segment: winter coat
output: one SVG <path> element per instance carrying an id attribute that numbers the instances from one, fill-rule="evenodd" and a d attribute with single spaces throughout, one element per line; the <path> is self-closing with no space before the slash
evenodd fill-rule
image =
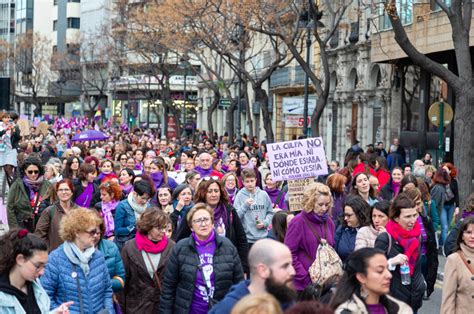
<path id="1" fill-rule="evenodd" d="M 239 217 L 235 209 L 232 205 L 228 204 L 226 207 L 227 213 L 227 223 L 229 227 L 226 230 L 226 236 L 233 244 L 237 249 L 242 265 L 243 269 L 245 273 L 249 273 L 248 258 L 247 260 L 249 250 L 248 245 L 247 238 L 243 227 Z M 175 242 L 188 237 L 192 234 L 188 224 L 182 223 L 175 234 L 176 236 L 172 238 Z"/>
<path id="2" fill-rule="evenodd" d="M 110 278 L 103 254 L 96 250 L 93 254 L 89 262 L 90 272 L 87 277 L 79 266 L 72 264 L 64 252 L 63 245 L 50 253 L 48 262 L 44 274 L 41 278 L 41 283 L 51 299 L 51 310 L 68 301 L 75 302 L 70 307 L 70 313 L 76 313 L 80 312 L 80 303 L 77 282 L 77 278 L 79 281 L 80 289 L 83 305 L 84 314 L 93 314 L 105 309 L 115 314 L 112 301 L 112 290 Z M 76 277 L 71 276 L 75 273 Z"/>
<path id="3" fill-rule="evenodd" d="M 258 187 L 255 188 L 255 193 L 252 194 L 245 188 L 239 191 L 236 196 L 234 202 L 234 206 L 245 230 L 248 242 L 253 243 L 260 239 L 267 237 L 267 229 L 272 222 L 273 214 L 273 207 L 269 196 L 262 190 Z M 260 229 L 256 228 L 257 220 L 263 223 L 264 228 Z M 254 198 L 254 203 L 250 206 L 245 202 L 249 198 Z"/>
<path id="4" fill-rule="evenodd" d="M 350 253 L 354 251 L 356 237 L 358 229 L 340 225 L 337 229 L 335 235 L 335 244 L 334 249 L 338 254 L 342 261 L 344 263 Z"/>
<path id="5" fill-rule="evenodd" d="M 0 313 L 5 314 L 27 314 L 17 298 L 13 295 L 4 291 L 0 285 Z M 48 295 L 39 282 L 39 281 L 32 281 L 33 291 L 35 296 L 36 302 L 42 314 L 50 313 L 50 306 L 51 303 Z"/>
<path id="6" fill-rule="evenodd" d="M 437 274 L 439 262 L 438 259 L 438 252 L 437 247 L 436 234 L 432 223 L 430 218 L 426 216 L 421 215 L 422 222 L 425 230 L 427 234 L 427 241 L 426 245 L 427 247 L 427 251 L 426 255 L 428 268 L 427 274 L 425 279 L 427 286 L 427 295 L 429 296 L 433 293 L 435 284 L 437 279 Z"/>
<path id="7" fill-rule="evenodd" d="M 346 196 L 344 192 L 342 193 L 338 193 L 332 192 L 333 204 L 332 210 L 331 211 L 332 215 L 332 219 L 335 224 L 336 228 L 340 224 L 343 219 L 344 205 L 345 200 Z"/>
<path id="8" fill-rule="evenodd" d="M 454 253 L 448 256 L 445 266 L 441 309 L 440 313 L 450 313 L 457 314 L 472 313 L 474 294 L 474 274 L 472 274 L 462 260 L 458 253 Z M 471 266 L 474 264 L 474 249 L 470 248 L 463 244 L 461 244 L 461 249 L 466 259 Z"/>
<path id="9" fill-rule="evenodd" d="M 372 247 L 372 249 L 375 245 L 375 241 L 378 235 L 379 235 L 379 231 L 375 229 L 372 225 L 368 225 L 370 226 L 365 226 L 361 228 L 357 231 L 354 250 L 357 250 L 366 247 Z"/>
<path id="10" fill-rule="evenodd" d="M 34 233 L 34 226 L 39 217 L 39 215 L 34 216 L 34 221 L 31 219 L 34 213 L 29 197 L 29 189 L 25 185 L 21 177 L 14 181 L 9 189 L 7 205 L 8 221 L 10 228 L 16 227 L 25 228 Z M 49 181 L 44 180 L 41 185 L 39 192 L 41 199 L 43 199 L 50 185 Z M 41 200 L 39 200 L 36 206 L 39 206 Z"/>
<path id="11" fill-rule="evenodd" d="M 303 211 L 294 218 L 289 224 L 285 238 L 285 243 L 291 251 L 295 272 L 294 283 L 296 290 L 303 291 L 311 282 L 308 270 L 315 259 L 319 242 L 308 225 L 310 225 L 319 236 L 321 239 L 326 238 L 327 242 L 332 246 L 335 244 L 334 237 L 335 226 L 331 219 L 327 219 L 325 225 L 314 220 L 314 214 Z"/>
<path id="12" fill-rule="evenodd" d="M 374 169 L 369 166 L 366 164 L 362 162 L 360 163 L 358 163 L 355 167 L 352 174 L 352 177 L 354 177 L 359 173 L 366 173 L 366 171 L 365 167 L 367 166 L 368 171 L 371 175 L 376 176 L 377 176 L 377 174 Z"/>
<path id="13" fill-rule="evenodd" d="M 125 244 L 122 251 L 122 256 L 126 272 L 124 293 L 125 295 L 125 312 L 134 314 L 143 313 L 158 313 L 158 309 L 160 301 L 160 296 L 162 292 L 157 285 L 156 278 L 151 278 L 147 268 L 145 262 L 142 252 L 138 250 L 135 238 Z M 173 240 L 168 240 L 167 246 L 161 254 L 159 263 L 156 272 L 162 288 L 163 286 L 164 271 L 167 264 L 173 248 L 175 244 Z"/>
<path id="14" fill-rule="evenodd" d="M 462 220 L 461 220 L 456 223 L 456 224 L 451 230 L 448 235 L 445 241 L 444 246 L 444 252 L 445 256 L 449 256 L 456 251 L 456 245 L 458 233 L 461 226 Z"/>
<path id="15" fill-rule="evenodd" d="M 164 314 L 167 313 L 183 314 L 189 312 L 193 297 L 198 269 L 200 262 L 194 239 L 191 236 L 178 242 L 173 249 L 172 253 L 167 264 L 164 279 L 159 312 Z M 236 249 L 228 239 L 216 235 L 216 248 L 213 257 L 214 289 L 213 299 L 217 301 L 222 300 L 232 286 L 244 279 L 241 263 Z"/>
<path id="16" fill-rule="evenodd" d="M 136 233 L 136 220 L 135 213 L 133 209 L 129 203 L 127 199 L 120 201 L 115 210 L 114 225 L 114 230 L 115 238 L 114 240 L 117 244 L 120 250 L 121 250 L 126 241 L 134 238 Z"/>
<path id="17" fill-rule="evenodd" d="M 432 225 L 435 231 L 437 230 L 439 225 L 440 225 L 440 219 L 438 215 L 437 206 L 435 201 L 431 199 L 429 209 L 428 211 L 428 203 L 426 200 L 424 203 L 424 207 L 425 211 L 431 219 Z"/>
<path id="18" fill-rule="evenodd" d="M 117 246 L 114 242 L 105 239 L 101 239 L 99 242 L 98 249 L 104 256 L 110 279 L 111 279 L 112 288 L 113 292 L 117 292 L 123 290 L 124 286 L 122 284 L 125 280 L 125 271 L 121 256 Z M 122 282 L 120 280 L 113 277 L 120 277 Z"/>
<path id="19" fill-rule="evenodd" d="M 61 245 L 64 241 L 59 234 L 60 223 L 62 219 L 66 214 L 63 208 L 58 203 L 48 207 L 42 212 L 38 222 L 36 226 L 35 233 L 37 235 L 48 243 L 49 252 L 54 250 Z M 70 210 L 78 207 L 74 203 Z"/>
<path id="20" fill-rule="evenodd" d="M 382 168 L 381 168 L 376 171 L 376 176 L 379 182 L 379 191 L 388 183 L 391 177 L 390 172 Z"/>
<path id="21" fill-rule="evenodd" d="M 343 314 L 347 313 L 360 314 L 369 314 L 369 313 L 365 304 L 356 294 L 353 294 L 351 298 L 337 307 L 335 311 L 336 314 Z M 388 313 L 410 314 L 414 311 L 405 303 L 394 298 L 389 295 L 384 295 L 386 296 L 381 297 L 380 301 Z"/>
<path id="22" fill-rule="evenodd" d="M 400 265 L 397 265 L 394 271 L 391 271 L 392 277 L 390 287 L 390 292 L 392 296 L 406 303 L 415 311 L 419 309 L 422 305 L 422 300 L 426 287 L 426 286 L 421 269 L 421 244 L 420 247 L 420 253 L 418 257 L 413 275 L 411 277 L 411 285 L 401 285 Z M 404 254 L 404 249 L 393 237 L 386 232 L 382 232 L 377 238 L 375 244 L 375 248 L 379 249 L 385 252 L 387 259 L 392 258 L 400 254 Z M 386 251 L 389 249 L 389 237 L 391 237 L 391 248 L 389 252 Z"/>
<path id="23" fill-rule="evenodd" d="M 445 205 L 455 205 L 455 207 L 459 207 L 460 206 L 459 197 L 459 193 L 458 182 L 457 180 L 453 178 L 450 183 L 450 187 L 455 197 L 448 201 L 445 201 Z"/>
<path id="24" fill-rule="evenodd" d="M 209 314 L 230 314 L 232 309 L 237 302 L 244 297 L 251 293 L 248 288 L 251 280 L 244 280 L 232 286 L 230 290 L 221 301 L 214 306 L 209 312 Z"/>
<path id="25" fill-rule="evenodd" d="M 84 192 L 84 187 L 82 184 L 81 180 L 77 179 L 74 179 L 73 182 L 74 189 L 73 198 L 74 203 L 78 197 Z M 101 201 L 99 185 L 95 183 L 93 183 L 93 191 L 92 198 L 90 204 L 90 208 L 92 208 L 96 203 Z"/>
<path id="26" fill-rule="evenodd" d="M 393 197 L 394 199 L 395 193 L 391 185 L 392 180 L 390 179 L 384 186 L 380 191 L 379 197 L 384 200 L 391 201 Z"/>
<path id="27" fill-rule="evenodd" d="M 439 217 L 441 217 L 441 213 L 444 206 L 446 189 L 444 185 L 439 183 L 437 183 L 432 187 L 430 191 L 431 199 L 435 201 L 436 203 L 436 207 L 438 214 Z"/>

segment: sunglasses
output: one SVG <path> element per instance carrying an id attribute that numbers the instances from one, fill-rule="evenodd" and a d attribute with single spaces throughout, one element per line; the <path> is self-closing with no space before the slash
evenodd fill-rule
<path id="1" fill-rule="evenodd" d="M 30 174 L 39 174 L 39 170 L 28 170 L 27 173 Z"/>

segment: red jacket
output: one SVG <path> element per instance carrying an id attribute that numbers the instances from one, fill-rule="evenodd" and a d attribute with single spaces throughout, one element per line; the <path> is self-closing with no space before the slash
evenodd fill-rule
<path id="1" fill-rule="evenodd" d="M 379 192 L 381 191 L 382 187 L 386 185 L 390 179 L 391 175 L 390 174 L 387 170 L 383 169 L 379 169 L 376 173 L 376 175 L 379 181 Z"/>

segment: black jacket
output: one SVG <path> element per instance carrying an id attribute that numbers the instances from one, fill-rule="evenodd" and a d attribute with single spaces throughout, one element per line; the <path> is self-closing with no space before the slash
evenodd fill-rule
<path id="1" fill-rule="evenodd" d="M 74 178 L 73 182 L 74 188 L 73 201 L 75 202 L 78 197 L 84 192 L 84 188 L 80 180 Z M 93 208 L 96 203 L 101 201 L 100 194 L 99 186 L 95 184 L 92 185 L 94 185 L 94 189 L 92 199 L 90 203 L 90 207 Z"/>
<path id="2" fill-rule="evenodd" d="M 163 285 L 163 290 L 160 301 L 159 313 L 187 314 L 189 312 L 193 297 L 197 275 L 198 267 L 200 263 L 198 254 L 192 236 L 178 242 L 174 247 L 166 267 Z M 241 263 L 236 249 L 227 238 L 216 236 L 216 249 L 213 257 L 214 289 L 213 299 L 216 301 L 222 300 L 232 286 L 244 279 Z"/>
<path id="3" fill-rule="evenodd" d="M 424 228 L 427 234 L 427 255 L 426 253 L 428 269 L 427 274 L 425 280 L 427 284 L 427 293 L 429 297 L 433 292 L 437 277 L 437 272 L 439 263 L 438 258 L 438 254 L 436 238 L 436 234 L 430 217 L 426 216 L 421 216 Z"/>
<path id="4" fill-rule="evenodd" d="M 448 201 L 445 201 L 444 205 L 453 205 L 453 204 L 457 207 L 459 207 L 459 193 L 458 182 L 456 179 L 452 179 L 450 183 L 450 187 L 454 195 L 454 198 Z"/>
<path id="5" fill-rule="evenodd" d="M 391 201 L 394 196 L 394 192 L 391 185 L 392 181 L 391 177 L 388 182 L 384 185 L 380 191 L 379 199 L 380 198 L 384 200 Z"/>
<path id="6" fill-rule="evenodd" d="M 226 238 L 228 238 L 237 249 L 242 265 L 243 269 L 245 273 L 249 273 L 248 258 L 248 253 L 249 249 L 246 235 L 240 219 L 235 209 L 232 205 L 228 204 L 226 207 L 227 211 L 227 219 L 228 217 L 227 225 L 230 227 L 226 229 Z M 180 240 L 188 237 L 191 235 L 191 231 L 187 223 L 182 223 L 178 228 L 173 234 L 172 239 L 176 242 Z"/>
<path id="7" fill-rule="evenodd" d="M 422 301 L 426 286 L 421 269 L 421 245 L 420 247 L 420 252 L 411 281 L 411 285 L 402 285 L 399 264 L 394 271 L 391 271 L 392 277 L 390 287 L 390 295 L 406 303 L 415 311 L 422 307 Z M 404 249 L 392 236 L 391 243 L 392 243 L 390 251 L 388 253 L 389 245 L 389 236 L 391 237 L 388 233 L 384 232 L 377 237 L 375 244 L 375 248 L 382 250 L 386 253 L 387 258 L 391 258 L 396 256 L 399 254 L 404 254 Z"/>
<path id="8" fill-rule="evenodd" d="M 460 230 L 462 221 L 458 221 L 454 227 L 452 228 L 447 237 L 444 244 L 444 254 L 446 257 L 450 255 L 451 254 L 456 252 L 456 244 L 459 231 Z"/>

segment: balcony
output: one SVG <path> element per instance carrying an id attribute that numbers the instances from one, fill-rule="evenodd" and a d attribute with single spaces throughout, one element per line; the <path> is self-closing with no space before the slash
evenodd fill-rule
<path id="1" fill-rule="evenodd" d="M 281 89 L 295 88 L 299 88 L 303 87 L 305 78 L 305 73 L 301 66 L 294 66 L 290 67 L 285 67 L 277 70 L 272 74 L 270 83 L 270 87 L 272 90 Z"/>

